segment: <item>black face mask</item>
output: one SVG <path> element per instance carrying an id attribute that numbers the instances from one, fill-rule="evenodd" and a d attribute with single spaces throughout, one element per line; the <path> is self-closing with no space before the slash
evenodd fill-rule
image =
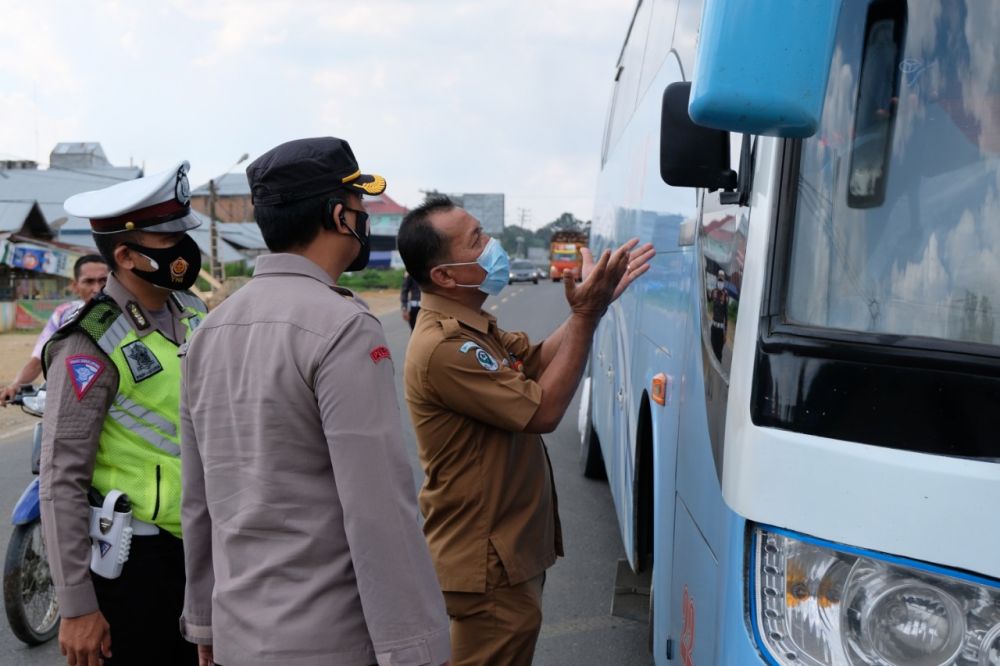
<path id="1" fill-rule="evenodd" d="M 367 266 L 370 256 L 370 230 L 367 224 L 368 216 L 367 212 L 357 210 L 344 206 L 345 209 L 356 213 L 356 227 L 361 233 L 350 228 L 343 219 L 341 220 L 352 234 L 359 242 L 361 247 L 358 255 L 346 269 L 347 272 L 353 272 L 361 270 Z"/>
<path id="2" fill-rule="evenodd" d="M 172 290 L 186 290 L 196 282 L 201 266 L 201 252 L 197 244 L 189 235 L 185 234 L 179 242 L 167 248 L 152 248 L 129 242 L 123 243 L 129 248 L 147 257 L 153 264 L 155 271 L 146 271 L 134 267 L 131 271 L 141 278 L 157 286 Z"/>

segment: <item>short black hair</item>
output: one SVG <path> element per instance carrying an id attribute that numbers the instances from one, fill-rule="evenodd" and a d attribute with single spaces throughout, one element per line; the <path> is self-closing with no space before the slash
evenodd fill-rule
<path id="1" fill-rule="evenodd" d="M 254 207 L 254 216 L 268 249 L 273 252 L 281 252 L 306 246 L 316 238 L 324 224 L 327 214 L 327 204 L 330 199 L 338 200 L 346 205 L 349 194 L 357 194 L 344 191 L 334 191 L 323 195 L 277 205 L 258 205 Z"/>
<path id="2" fill-rule="evenodd" d="M 454 202 L 446 196 L 437 196 L 429 199 L 405 215 L 401 223 L 397 238 L 397 247 L 406 269 L 422 287 L 430 283 L 430 271 L 441 258 L 446 249 L 446 240 L 433 226 L 430 221 L 430 215 L 439 212 L 445 212 L 455 208 Z"/>
<path id="3" fill-rule="evenodd" d="M 107 265 L 107 261 L 100 255 L 91 253 L 82 256 L 76 260 L 73 267 L 74 279 L 79 281 L 82 267 L 89 263 L 98 263 Z"/>
<path id="4" fill-rule="evenodd" d="M 114 250 L 118 244 L 129 242 L 134 242 L 138 237 L 136 232 L 130 231 L 107 234 L 101 234 L 93 233 L 92 235 L 97 248 L 103 260 L 109 267 L 113 271 L 118 268 L 117 264 L 114 258 Z"/>

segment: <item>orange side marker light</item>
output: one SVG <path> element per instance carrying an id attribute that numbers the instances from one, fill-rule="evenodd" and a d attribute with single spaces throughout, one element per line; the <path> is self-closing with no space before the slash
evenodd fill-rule
<path id="1" fill-rule="evenodd" d="M 668 378 L 664 373 L 657 373 L 652 379 L 652 397 L 653 401 L 660 405 L 666 405 L 667 399 Z"/>

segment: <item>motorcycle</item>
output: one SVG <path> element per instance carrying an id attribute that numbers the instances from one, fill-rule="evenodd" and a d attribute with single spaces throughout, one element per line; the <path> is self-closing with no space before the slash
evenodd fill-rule
<path id="1" fill-rule="evenodd" d="M 12 513 L 13 532 L 8 545 L 4 566 L 3 587 L 4 604 L 9 624 L 15 636 L 27 645 L 41 645 L 57 635 L 60 621 L 58 602 L 47 559 L 40 518 L 39 479 L 42 427 L 40 422 L 34 425 L 31 470 L 35 477 L 19 498 Z M 43 416 L 45 405 L 45 390 L 44 385 L 36 391 L 32 385 L 25 385 L 9 404 L 19 404 L 23 411 L 39 418 Z"/>

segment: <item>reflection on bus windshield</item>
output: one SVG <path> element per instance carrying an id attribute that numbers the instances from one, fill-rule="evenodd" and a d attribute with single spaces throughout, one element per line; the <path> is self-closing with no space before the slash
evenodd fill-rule
<path id="1" fill-rule="evenodd" d="M 794 323 L 861 331 L 999 344 L 996 306 L 1000 300 L 996 283 L 988 278 L 1000 269 L 1000 41 L 995 37 L 999 24 L 993 3 L 915 0 L 910 2 L 907 32 L 899 65 L 900 85 L 885 165 L 884 197 L 869 208 L 850 207 L 851 196 L 876 194 L 873 188 L 863 189 L 849 165 L 872 164 L 866 137 L 856 136 L 856 110 L 868 107 L 858 102 L 864 35 L 857 31 L 842 33 L 832 63 L 828 96 L 819 133 L 803 144 L 790 273 L 787 286 L 786 316 Z M 846 3 L 843 11 L 859 14 L 851 19 L 862 25 L 866 3 Z M 956 49 L 968 37 L 970 47 Z"/>

